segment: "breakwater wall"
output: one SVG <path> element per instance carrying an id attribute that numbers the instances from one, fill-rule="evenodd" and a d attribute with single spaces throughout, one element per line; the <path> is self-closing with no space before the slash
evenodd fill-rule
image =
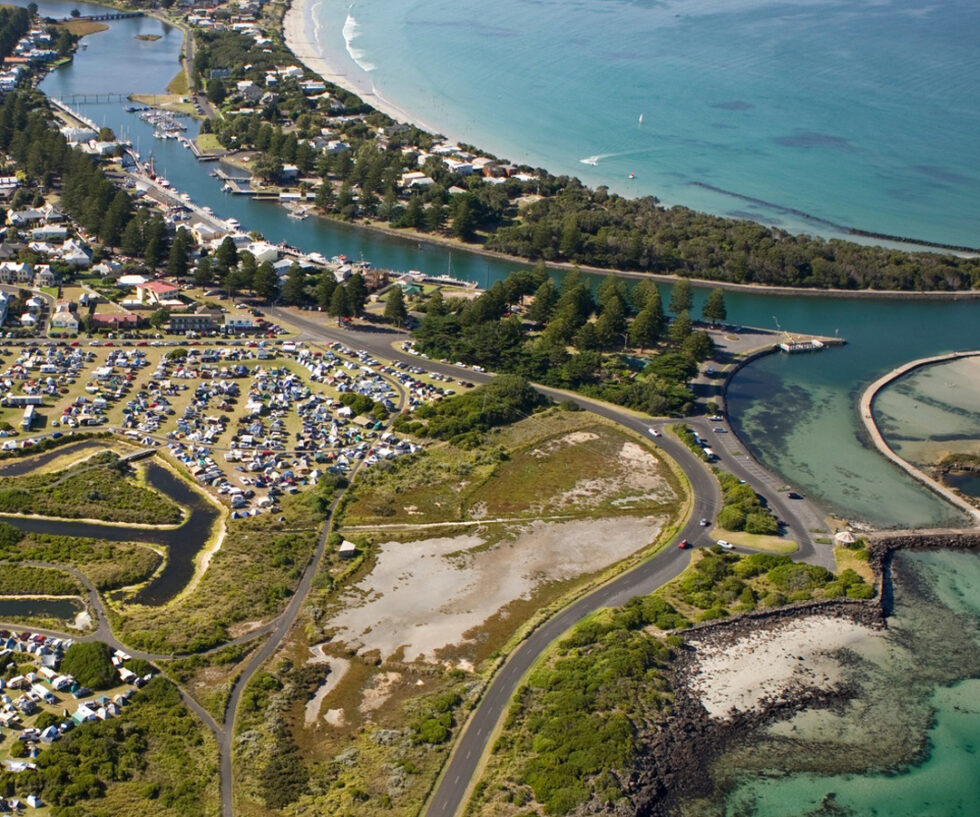
<path id="1" fill-rule="evenodd" d="M 897 454 L 886 441 L 873 415 L 874 401 L 882 390 L 888 385 L 915 370 L 927 366 L 969 357 L 980 356 L 980 350 L 957 352 L 915 360 L 898 367 L 875 381 L 865 390 L 861 397 L 859 409 L 860 418 L 874 445 L 884 456 L 921 483 L 968 515 L 974 524 L 980 527 L 980 510 L 961 497 L 955 492 Z"/>

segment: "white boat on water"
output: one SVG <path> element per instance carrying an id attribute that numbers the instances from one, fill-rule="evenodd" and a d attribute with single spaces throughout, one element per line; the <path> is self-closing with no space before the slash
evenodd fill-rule
<path id="1" fill-rule="evenodd" d="M 234 218 L 228 218 L 225 223 L 230 230 L 239 230 L 241 226 L 240 222 Z"/>
<path id="2" fill-rule="evenodd" d="M 581 159 L 580 163 L 586 164 L 592 166 L 597 166 L 599 163 L 600 156 L 594 155 Z"/>
<path id="3" fill-rule="evenodd" d="M 287 213 L 288 217 L 298 220 L 303 220 L 309 217 L 309 213 L 304 210 L 289 210 Z"/>

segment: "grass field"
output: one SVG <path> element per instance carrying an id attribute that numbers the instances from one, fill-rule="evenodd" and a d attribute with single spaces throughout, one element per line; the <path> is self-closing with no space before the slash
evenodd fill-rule
<path id="1" fill-rule="evenodd" d="M 319 572 L 306 611 L 306 621 L 292 632 L 288 644 L 265 665 L 269 676 L 254 686 L 255 709 L 240 719 L 238 761 L 246 779 L 260 779 L 264 759 L 283 750 L 273 735 L 289 734 L 311 780 L 310 792 L 285 809 L 373 817 L 381 808 L 399 817 L 417 814 L 449 748 L 452 736 L 476 698 L 479 680 L 494 664 L 498 651 L 542 609 L 560 605 L 583 587 L 643 554 L 683 508 L 683 489 L 669 466 L 632 436 L 589 415 L 554 410 L 532 416 L 495 433 L 486 447 L 469 451 L 442 443 L 405 465 L 361 474 L 343 518 L 344 524 L 399 525 L 363 533 L 343 529 L 363 544 L 364 554 L 356 563 L 333 563 Z M 274 811 L 261 784 L 242 787 L 235 812 L 250 817 Z M 416 526 L 446 523 L 434 530 Z"/>
<path id="2" fill-rule="evenodd" d="M 874 572 L 868 558 L 868 552 L 866 548 L 853 549 L 845 547 L 834 547 L 834 555 L 838 572 L 848 569 L 852 569 L 868 583 L 874 583 Z"/>
<path id="3" fill-rule="evenodd" d="M 421 456 L 387 469 L 377 469 L 366 475 L 355 490 L 343 516 L 344 526 L 406 525 L 521 518 L 599 516 L 641 511 L 663 510 L 677 498 L 677 481 L 654 453 L 617 428 L 587 415 L 552 410 L 512 425 L 495 437 L 491 446 L 469 451 L 444 443 L 435 445 Z"/>
<path id="4" fill-rule="evenodd" d="M 711 531 L 711 536 L 716 540 L 720 539 L 731 542 L 737 546 L 778 554 L 790 554 L 798 551 L 798 545 L 795 541 L 775 536 L 752 534 L 742 531 L 730 531 L 717 528 Z"/>
<path id="5" fill-rule="evenodd" d="M 68 20 L 57 25 L 66 29 L 72 34 L 76 36 L 85 36 L 107 30 L 109 26 L 100 22 L 85 20 Z"/>
<path id="6" fill-rule="evenodd" d="M 19 477 L 0 478 L 0 512 L 142 524 L 179 524 L 184 513 L 176 504 L 154 490 L 140 485 L 132 468 L 120 462 L 118 456 L 111 452 L 103 452 L 64 471 Z"/>
<path id="7" fill-rule="evenodd" d="M 212 133 L 201 133 L 194 139 L 199 149 L 203 151 L 222 150 L 223 148 L 216 135 Z"/>

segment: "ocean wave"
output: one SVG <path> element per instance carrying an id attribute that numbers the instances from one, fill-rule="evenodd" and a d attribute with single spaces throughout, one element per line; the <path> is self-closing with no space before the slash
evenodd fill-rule
<path id="1" fill-rule="evenodd" d="M 353 40 L 359 35 L 359 25 L 353 15 L 348 12 L 342 31 L 347 52 L 351 58 L 363 71 L 368 72 L 376 70 L 376 66 L 365 59 L 367 53 L 353 46 Z"/>

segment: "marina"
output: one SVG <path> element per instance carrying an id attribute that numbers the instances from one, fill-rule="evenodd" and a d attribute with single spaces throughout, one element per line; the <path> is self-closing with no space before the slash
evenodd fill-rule
<path id="1" fill-rule="evenodd" d="M 964 442 L 959 424 L 930 420 L 944 412 L 972 431 L 977 422 L 962 410 L 976 407 L 975 369 L 926 369 L 925 363 L 973 366 L 977 359 L 962 350 L 979 348 L 976 300 L 800 296 L 749 287 L 730 289 L 720 298 L 706 286 L 678 292 L 670 281 L 658 285 L 667 310 L 712 328 L 705 340 L 704 365 L 695 365 L 696 354 L 622 356 L 633 372 L 645 370 L 638 383 L 650 383 L 655 367 L 674 359 L 699 374 L 690 382 L 694 395 L 703 402 L 717 397 L 721 406 L 709 407 L 710 418 L 691 410 L 689 393 L 680 397 L 687 402 L 664 406 L 644 403 L 637 412 L 619 410 L 617 394 L 590 392 L 579 414 L 557 410 L 508 412 L 524 418 L 518 424 L 555 423 L 560 442 L 536 432 L 528 452 L 498 446 L 507 437 L 485 437 L 478 444 L 498 453 L 501 479 L 514 498 L 483 481 L 466 500 L 482 501 L 475 512 L 454 512 L 446 523 L 456 529 L 463 522 L 479 530 L 528 498 L 541 503 L 552 473 L 581 468 L 591 494 L 594 477 L 609 477 L 618 511 L 607 528 L 595 528 L 595 508 L 586 509 L 588 537 L 570 534 L 563 520 L 561 535 L 550 537 L 552 553 L 539 543 L 529 550 L 541 564 L 575 565 L 576 548 L 591 556 L 611 545 L 635 547 L 628 543 L 635 530 L 638 545 L 652 540 L 650 520 L 637 518 L 635 529 L 622 513 L 622 489 L 661 448 L 656 480 L 634 485 L 646 498 L 669 467 L 688 490 L 685 503 L 673 489 L 657 497 L 676 513 L 677 528 L 661 523 L 670 538 L 630 564 L 627 551 L 610 552 L 622 574 L 583 574 L 584 583 L 552 604 L 517 587 L 529 610 L 543 611 L 539 624 L 528 637 L 510 641 L 518 646 L 492 653 L 494 642 L 483 642 L 481 627 L 497 624 L 494 601 L 487 610 L 472 601 L 470 564 L 461 568 L 457 558 L 462 551 L 473 564 L 501 549 L 501 558 L 486 574 L 507 585 L 507 571 L 518 565 L 520 574 L 544 574 L 533 562 L 520 563 L 519 538 L 505 535 L 502 547 L 451 533 L 427 550 L 412 550 L 416 538 L 401 534 L 385 543 L 383 530 L 433 527 L 426 517 L 441 501 L 430 505 L 421 488 L 444 470 L 449 496 L 458 491 L 455 466 L 441 466 L 438 460 L 455 442 L 437 444 L 422 459 L 416 479 L 378 467 L 348 495 L 343 487 L 317 481 L 324 475 L 310 464 L 278 459 L 293 439 L 322 453 L 327 435 L 326 399 L 313 400 L 313 387 L 299 386 L 296 368 L 304 365 L 316 381 L 336 364 L 328 363 L 335 348 L 345 357 L 337 411 L 354 418 L 353 406 L 347 404 L 384 395 L 385 419 L 379 413 L 364 418 L 364 426 L 390 446 L 405 442 L 381 433 L 386 422 L 401 434 L 402 414 L 419 406 L 395 382 L 404 368 L 452 383 L 467 354 L 457 352 L 457 341 L 474 327 L 453 315 L 443 324 L 459 331 L 446 331 L 445 352 L 426 344 L 424 331 L 413 342 L 373 317 L 338 318 L 338 328 L 321 317 L 278 304 L 275 285 L 261 286 L 256 278 L 252 304 L 231 297 L 223 311 L 237 318 L 238 308 L 281 321 L 299 336 L 284 342 L 249 342 L 243 350 L 194 332 L 170 343 L 181 350 L 158 350 L 166 362 L 123 410 L 123 427 L 138 437 L 175 422 L 170 451 L 200 484 L 229 495 L 229 514 L 214 506 L 155 457 L 156 447 L 134 455 L 150 457 L 142 482 L 185 508 L 182 514 L 171 508 L 166 524 L 114 525 L 120 503 L 102 504 L 85 521 L 39 515 L 58 512 L 45 493 L 35 494 L 35 514 L 4 518 L 22 530 L 123 541 L 157 542 L 166 548 L 168 559 L 127 601 L 128 589 L 113 591 L 118 607 L 110 616 L 95 588 L 79 576 L 89 590 L 88 608 L 98 628 L 90 637 L 124 650 L 128 644 L 139 659 L 154 660 L 162 656 L 138 653 L 135 649 L 181 656 L 185 650 L 201 654 L 205 670 L 198 678 L 170 678 L 181 686 L 183 700 L 210 727 L 217 747 L 199 781 L 185 783 L 215 801 L 208 811 L 228 816 L 275 805 L 250 787 L 249 782 L 268 780 L 269 760 L 292 750 L 260 734 L 257 719 L 244 721 L 240 715 L 265 712 L 264 731 L 272 714 L 300 737 L 296 708 L 283 707 L 285 684 L 311 653 L 325 662 L 346 650 L 342 672 L 361 687 L 361 707 L 346 687 L 341 710 L 328 689 L 316 707 L 329 708 L 321 724 L 318 712 L 301 712 L 315 729 L 295 766 L 312 772 L 320 760 L 369 740 L 355 770 L 334 763 L 335 785 L 304 791 L 305 778 L 291 800 L 297 808 L 332 814 L 336 803 L 327 800 L 342 788 L 346 803 L 355 782 L 363 784 L 363 797 L 350 802 L 352 814 L 372 816 L 379 791 L 388 784 L 390 806 L 430 815 L 459 814 L 465 801 L 477 817 L 509 813 L 517 798 L 507 785 L 524 786 L 522 807 L 533 800 L 544 808 L 535 810 L 561 812 L 584 780 L 584 796 L 598 798 L 588 774 L 567 774 L 569 765 L 560 760 L 539 767 L 567 775 L 545 794 L 506 771 L 496 778 L 493 758 L 484 769 L 496 725 L 505 719 L 519 762 L 532 751 L 540 759 L 561 757 L 537 737 L 549 740 L 562 752 L 566 745 L 592 752 L 592 769 L 648 781 L 640 791 L 610 790 L 618 812 L 688 813 L 684 798 L 694 793 L 694 813 L 743 813 L 746 817 L 792 817 L 803 807 L 814 813 L 887 811 L 910 816 L 943 809 L 964 815 L 976 799 L 974 748 L 980 723 L 970 702 L 976 698 L 979 636 L 975 588 L 980 587 L 980 533 L 951 529 L 967 525 L 969 508 L 951 506 L 937 488 L 868 445 L 859 422 L 893 369 L 899 376 L 920 365 L 945 384 L 945 406 L 932 398 L 940 393 L 921 383 L 916 393 L 895 389 L 903 398 L 892 411 L 891 430 L 915 426 L 918 415 L 924 445 L 945 444 L 941 431 Z M 227 163 L 202 169 L 194 147 L 198 121 L 169 118 L 162 111 L 126 111 L 122 102 L 85 105 L 76 114 L 121 134 L 130 156 L 113 163 L 112 179 L 180 224 L 193 228 L 200 247 L 212 250 L 228 235 L 264 265 L 285 261 L 291 292 L 312 281 L 290 264 L 308 265 L 324 271 L 319 280 L 325 289 L 355 270 L 384 292 L 386 286 L 397 287 L 387 306 L 400 306 L 403 290 L 415 308 L 428 287 L 446 287 L 449 310 L 526 264 L 504 256 L 467 252 L 454 245 L 426 244 L 417 237 L 309 218 L 315 208 L 306 204 L 316 180 L 303 193 L 230 194 L 252 188 L 247 173 Z M 422 734 L 422 729 L 404 716 L 415 714 L 406 702 L 431 700 L 440 680 L 463 687 L 469 676 L 485 678 L 485 687 L 468 686 L 471 698 L 455 715 L 449 705 L 443 755 L 413 741 L 375 741 L 374 725 L 390 728 L 389 734 Z M 148 53 L 173 57 L 173 29 L 153 19 L 121 17 L 102 38 L 93 38 L 85 56 L 112 57 L 131 49 L 134 24 Z M 215 419 L 205 416 L 219 359 L 227 351 L 235 359 L 277 360 L 271 372 L 259 363 L 246 401 L 238 401 L 237 389 L 221 385 L 222 397 L 235 394 L 218 408 L 233 415 Z M 579 277 L 557 267 L 551 270 L 568 294 L 579 294 L 593 312 L 588 286 L 603 306 L 615 281 L 600 269 Z M 211 368 L 189 376 L 202 381 L 183 417 L 160 409 L 164 387 L 171 395 L 194 387 L 162 384 L 170 375 L 183 380 L 193 359 L 206 354 Z M 488 345 L 495 337 L 487 332 L 477 362 L 465 376 L 487 386 L 484 395 L 508 388 L 503 378 L 490 379 L 501 357 L 509 354 L 509 347 Z M 396 755 L 418 763 L 413 790 L 392 791 L 390 768 L 366 769 L 368 754 L 387 761 Z M 617 442 L 600 457 L 564 458 L 566 442 L 596 453 L 607 420 L 632 433 L 630 442 Z M 337 493 L 283 498 L 280 510 L 274 507 L 272 487 L 246 474 L 260 470 L 278 485 L 318 486 Z M 455 422 L 467 416 L 475 422 L 494 409 L 474 399 L 454 417 L 455 406 L 467 405 L 462 393 L 474 383 L 458 380 L 461 395 L 440 405 Z M 246 467 L 249 452 L 226 449 L 224 463 L 209 456 L 225 426 L 240 421 L 232 441 L 267 459 Z M 608 713 L 623 720 L 623 728 L 610 732 L 605 747 L 629 747 L 629 754 L 615 761 L 613 751 L 596 751 L 592 734 L 603 732 L 600 720 Z M 653 618 L 636 599 L 658 589 L 667 594 L 660 602 L 677 600 L 676 618 Z M 723 519 L 732 494 L 760 502 L 769 516 L 755 512 L 758 505 L 746 505 L 744 530 Z M 477 619 L 456 618 L 452 635 L 425 633 L 456 597 L 458 587 L 464 592 L 454 613 Z M 691 583 L 673 578 L 718 571 L 697 596 L 669 596 Z M 241 651 L 223 676 L 207 655 L 220 643 Z M 773 525 L 780 541 L 747 538 L 750 513 Z M 337 559 L 372 551 L 358 574 L 328 560 L 338 544 Z M 520 520 L 521 527 L 552 526 L 544 502 Z M 272 512 L 253 529 L 241 510 L 253 499 Z M 630 105 L 626 115 L 626 130 L 639 131 L 644 126 L 640 104 Z M 80 59 L 48 77 L 86 79 Z M 557 649 L 575 651 L 574 684 L 562 674 L 570 662 L 555 659 Z M 506 310 L 490 319 L 527 333 L 530 326 L 519 317 L 508 319 Z M 23 723 L 31 734 L 21 736 L 34 757 L 41 723 Z M 148 285 L 156 293 L 179 290 L 182 275 Z M 113 83 L 103 63 L 87 77 L 94 87 Z M 292 403 L 303 420 L 301 433 L 282 423 Z M 870 528 L 949 527 L 928 533 L 869 531 Z M 408 585 L 417 570 L 426 588 L 440 591 L 427 598 Z M 435 660 L 430 671 L 416 681 L 416 665 L 430 651 Z M 677 635 L 678 655 L 668 655 L 662 640 L 666 630 Z M 701 455 L 721 462 L 726 472 L 714 476 L 703 467 Z M 372 693 L 391 694 L 392 704 L 365 707 Z M 747 577 L 739 569 L 768 561 L 777 566 Z M 561 639 L 576 622 L 604 609 L 574 636 Z M 224 490 L 234 480 L 269 494 L 248 497 L 242 488 Z M 648 338 L 660 350 L 677 350 L 682 336 L 674 331 L 668 345 Z M 522 609 L 500 607 L 511 618 L 510 627 L 526 620 Z M 487 304 L 520 279 L 516 275 L 478 304 Z M 342 469 L 352 480 L 360 472 L 345 453 Z M 369 451 L 356 422 L 341 424 Z M 283 692 L 278 698 L 259 697 L 258 680 L 267 692 L 273 685 Z M 630 643 L 630 655 L 640 659 L 623 664 L 617 649 Z M 565 400 L 570 395 L 540 386 L 535 387 L 555 400 Z M 687 429 L 676 437 L 667 429 L 681 416 Z M 349 45 L 355 26 L 351 6 L 344 35 Z M 523 336 L 514 335 L 518 355 L 531 351 Z M 745 258 L 750 272 L 767 261 L 751 254 Z M 375 449 L 363 467 L 391 458 Z M 615 387 L 632 387 L 617 364 Z M 106 786 L 108 810 L 115 814 L 111 799 L 122 787 Z M 263 643 L 249 656 L 247 639 L 261 635 Z M 296 354 L 296 362 L 283 367 L 276 354 Z M 694 631 L 685 631 L 691 621 L 718 620 Z M 61 707 L 45 687 L 38 687 L 43 701 Z M 704 267 L 662 266 L 682 275 Z M 622 303 L 634 304 L 639 293 L 622 290 Z M 499 807 L 480 805 L 484 793 L 498 798 Z M 599 729 L 574 729 L 587 715 Z M 642 700 L 653 687 L 671 697 Z M 150 259 L 146 263 L 159 279 L 164 266 Z M 133 84 L 142 76 L 140 64 L 124 81 Z M 775 545 L 781 550 L 745 557 L 749 552 Z M 587 702 L 570 710 L 558 697 Z M 631 456 L 642 437 L 651 450 Z M 304 302 L 303 292 L 283 298 L 291 304 Z M 198 741 L 190 753 L 203 755 L 210 750 Z M 597 154 L 591 168 L 617 154 Z M 626 288 L 644 273 L 623 275 Z M 570 510 L 563 484 L 560 511 Z M 59 798 L 49 788 L 42 792 L 50 804 Z M 220 291 L 202 292 L 202 297 L 224 299 Z M 223 273 L 235 263 L 219 255 Z M 107 353 L 106 366 L 118 359 L 115 348 Z M 731 542 L 709 528 L 712 519 Z M 845 533 L 828 512 L 845 519 Z M 663 115 L 658 111 L 650 117 L 659 129 Z M 671 676 L 657 674 L 676 660 Z M 317 581 L 328 568 L 334 574 L 329 581 Z M 685 433 L 701 446 L 683 445 Z M 254 538 L 238 540 L 235 535 L 247 530 Z M 60 476 L 47 483 L 62 491 Z M 150 764 L 159 748 L 150 741 Z M 374 533 L 364 540 L 353 535 L 366 530 Z M 684 691 L 682 677 L 697 679 Z M 362 492 L 377 488 L 378 501 Z M 858 409 L 858 396 L 873 381 Z M 114 343 L 80 340 L 95 347 Z M 266 428 L 261 415 L 277 420 Z M 584 649 L 589 643 L 614 649 Z M 156 721 L 144 729 L 155 736 Z M 451 31 L 442 34 L 448 42 L 457 36 Z M 578 475 L 567 483 L 580 489 Z M 640 617 L 618 619 L 623 611 Z M 187 770 L 190 762 L 169 764 Z M 329 609 L 335 599 L 341 613 Z"/>
<path id="2" fill-rule="evenodd" d="M 767 356 L 740 370 L 730 384 L 728 399 L 739 434 L 760 460 L 841 514 L 887 525 L 939 526 L 950 521 L 945 505 L 862 444 L 857 415 L 849 395 L 855 383 L 867 383 L 907 359 L 978 346 L 977 302 L 915 298 L 889 300 L 824 296 L 790 297 L 760 289 L 726 292 L 729 322 L 772 328 L 774 315 L 779 324 L 809 335 L 848 338 L 848 351 L 831 348 L 818 355 Z M 486 288 L 527 264 L 420 241 L 416 238 L 377 232 L 317 217 L 294 219 L 278 202 L 222 193 L 223 184 L 243 185 L 244 173 L 235 167 L 210 165 L 236 181 L 211 176 L 176 139 L 153 142 L 154 165 L 171 186 L 190 195 L 200 217 L 212 210 L 218 223 L 233 217 L 247 229 L 259 225 L 267 241 L 310 253 L 370 259 L 375 267 L 400 273 L 415 269 L 432 275 L 451 268 L 453 277 Z M 74 95 L 122 93 L 119 102 L 79 105 L 87 119 L 120 130 L 131 121 L 134 141 L 151 144 L 152 126 L 124 112 L 128 93 L 158 91 L 181 49 L 180 32 L 155 21 L 164 38 L 153 45 L 152 58 L 122 77 L 111 69 L 128 50 L 137 21 L 121 20 L 100 36 L 98 51 L 94 47 L 46 77 L 41 87 L 51 96 L 69 99 Z M 697 314 L 709 290 L 695 287 L 693 314 Z M 197 123 L 188 119 L 187 138 L 196 137 Z M 669 300 L 671 284 L 661 285 L 665 301 Z M 600 276 L 586 276 L 598 286 Z"/>

